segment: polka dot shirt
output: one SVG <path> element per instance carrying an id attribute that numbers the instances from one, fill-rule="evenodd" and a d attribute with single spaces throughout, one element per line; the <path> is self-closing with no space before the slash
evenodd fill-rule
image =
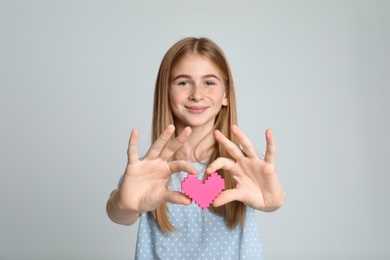
<path id="1" fill-rule="evenodd" d="M 231 230 L 227 227 L 223 218 L 214 214 L 208 209 L 204 211 L 194 202 L 189 206 L 178 205 L 168 203 L 169 219 L 176 229 L 175 231 L 165 234 L 160 230 L 150 213 L 142 213 L 140 217 L 139 224 L 135 259 L 141 260 L 162 259 L 176 259 L 180 260 L 187 259 L 250 259 L 263 260 L 262 247 L 260 241 L 259 234 L 253 208 L 247 208 L 246 220 L 243 229 L 239 226 Z M 172 174 L 169 190 L 180 190 L 181 182 L 188 174 L 184 172 Z M 204 174 L 205 166 L 200 163 L 194 163 L 193 165 L 199 170 L 198 178 L 202 179 Z"/>

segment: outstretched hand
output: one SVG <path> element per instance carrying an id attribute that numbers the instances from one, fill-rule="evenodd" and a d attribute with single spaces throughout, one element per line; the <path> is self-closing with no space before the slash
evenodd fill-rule
<path id="1" fill-rule="evenodd" d="M 170 161 L 175 152 L 185 143 L 191 134 L 191 128 L 187 127 L 173 140 L 169 140 L 175 130 L 174 125 L 169 125 L 159 137 L 152 145 L 142 160 L 139 159 L 138 150 L 138 136 L 139 134 L 137 130 L 133 130 L 129 139 L 128 154 L 128 162 L 124 176 L 118 191 L 118 204 L 120 208 L 139 213 L 154 210 L 161 204 L 167 202 L 186 205 L 190 204 L 191 200 L 181 192 L 168 190 L 168 185 L 171 174 L 176 172 L 183 171 L 194 173 L 198 173 L 196 169 L 185 161 Z"/>
<path id="2" fill-rule="evenodd" d="M 264 160 L 260 158 L 256 150 L 251 142 L 237 126 L 233 125 L 230 129 L 238 139 L 242 149 L 225 137 L 218 129 L 213 133 L 217 141 L 231 155 L 232 159 L 221 157 L 212 162 L 206 170 L 206 173 L 211 173 L 220 169 L 228 170 L 236 182 L 236 188 L 225 190 L 214 200 L 213 205 L 217 207 L 236 200 L 242 202 L 246 205 L 255 209 L 265 211 L 272 211 L 277 209 L 283 204 L 285 195 L 277 176 L 275 162 L 275 155 L 276 151 L 275 147 L 274 138 L 271 130 L 266 130 L 266 140 L 267 146 Z"/>

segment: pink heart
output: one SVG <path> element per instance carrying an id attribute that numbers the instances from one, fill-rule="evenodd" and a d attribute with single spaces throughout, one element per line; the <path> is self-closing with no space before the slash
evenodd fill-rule
<path id="1" fill-rule="evenodd" d="M 184 193 L 190 198 L 194 201 L 204 210 L 214 201 L 217 196 L 225 187 L 224 179 L 217 173 L 215 172 L 208 176 L 207 180 L 205 180 L 203 184 L 195 175 L 189 174 L 184 179 L 181 183 L 181 188 Z"/>

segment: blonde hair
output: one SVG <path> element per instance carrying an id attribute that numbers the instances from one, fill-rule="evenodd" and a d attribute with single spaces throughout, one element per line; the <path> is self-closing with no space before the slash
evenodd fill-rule
<path id="1" fill-rule="evenodd" d="M 152 142 L 155 141 L 169 124 L 174 124 L 174 120 L 169 102 L 169 88 L 171 80 L 171 72 L 175 65 L 179 63 L 182 59 L 191 54 L 196 54 L 208 59 L 219 69 L 224 81 L 226 94 L 228 101 L 228 105 L 222 107 L 219 113 L 216 117 L 213 130 L 217 129 L 233 142 L 238 144 L 237 140 L 230 130 L 230 126 L 237 123 L 236 101 L 233 81 L 229 65 L 223 52 L 212 40 L 205 38 L 199 38 L 189 37 L 181 40 L 176 43 L 168 50 L 163 59 L 160 66 L 156 81 L 154 96 L 154 103 L 152 125 Z M 242 225 L 245 220 L 246 208 L 242 202 L 234 201 L 218 208 L 210 207 L 214 213 L 224 217 L 226 223 L 229 228 L 235 228 L 238 224 Z M 169 232 L 175 230 L 168 217 L 168 209 L 166 204 L 162 204 L 151 213 L 160 228 L 164 232 Z M 231 158 L 228 152 L 220 145 L 216 142 L 211 156 L 207 162 L 211 162 L 220 157 L 224 157 Z M 235 188 L 236 183 L 230 174 L 226 171 L 221 169 L 217 172 L 225 179 L 225 188 L 230 189 Z"/>

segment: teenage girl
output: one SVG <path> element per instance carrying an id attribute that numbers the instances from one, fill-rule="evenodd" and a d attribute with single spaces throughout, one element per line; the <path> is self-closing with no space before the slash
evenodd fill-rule
<path id="1" fill-rule="evenodd" d="M 136 259 L 262 259 L 262 249 L 255 217 L 254 210 L 273 211 L 282 206 L 285 195 L 277 176 L 275 164 L 275 145 L 272 130 L 265 131 L 266 145 L 265 157 L 259 156 L 254 146 L 237 125 L 236 104 L 233 80 L 228 63 L 221 49 L 213 42 L 206 38 L 186 38 L 174 44 L 165 55 L 161 63 L 155 86 L 152 128 L 152 145 L 141 160 L 138 153 L 138 142 L 139 132 L 135 129 L 131 132 L 128 148 L 128 164 L 117 189 L 112 192 L 107 203 L 107 214 L 113 222 L 125 225 L 131 225 L 139 219 L 138 235 L 136 249 Z M 190 174 L 196 174 L 199 180 L 203 180 L 215 171 L 225 180 L 225 190 L 220 193 L 209 208 L 203 210 L 181 191 L 181 182 Z"/>

